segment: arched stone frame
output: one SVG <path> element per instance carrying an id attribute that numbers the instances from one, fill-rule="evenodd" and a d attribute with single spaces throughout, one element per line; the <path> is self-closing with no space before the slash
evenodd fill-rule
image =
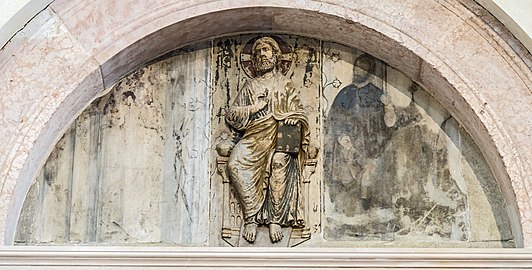
<path id="1" fill-rule="evenodd" d="M 216 36 L 255 31 L 282 32 L 317 37 L 359 48 L 395 67 L 423 86 L 442 103 L 469 132 L 483 153 L 500 185 L 507 202 L 518 246 L 530 247 L 532 243 L 532 201 L 528 195 L 532 190 L 528 179 L 532 173 L 532 163 L 530 134 L 531 86 L 530 54 L 519 46 L 489 15 L 472 1 L 437 0 L 423 3 L 407 0 L 390 3 L 327 1 L 310 1 L 291 3 L 274 2 L 265 5 L 259 1 L 205 1 L 146 4 L 129 1 L 94 1 L 87 5 L 79 1 L 57 1 L 34 18 L 0 53 L 1 71 L 5 75 L 0 79 L 3 140 L 0 144 L 2 155 L 0 166 L 2 187 L 0 199 L 0 238 L 5 245 L 12 244 L 14 232 L 22 204 L 32 179 L 63 132 L 82 110 L 107 87 L 157 56 L 184 45 Z M 130 12 L 121 12 L 122 7 Z"/>

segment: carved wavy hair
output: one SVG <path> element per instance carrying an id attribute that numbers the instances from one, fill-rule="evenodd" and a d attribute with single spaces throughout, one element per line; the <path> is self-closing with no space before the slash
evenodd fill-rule
<path id="1" fill-rule="evenodd" d="M 263 43 L 267 44 L 271 46 L 273 53 L 274 58 L 275 56 L 276 62 L 276 69 L 280 69 L 281 59 L 281 55 L 282 53 L 279 45 L 276 40 L 271 37 L 261 37 L 254 42 L 251 50 L 253 58 L 255 57 L 255 51 L 258 45 Z"/>

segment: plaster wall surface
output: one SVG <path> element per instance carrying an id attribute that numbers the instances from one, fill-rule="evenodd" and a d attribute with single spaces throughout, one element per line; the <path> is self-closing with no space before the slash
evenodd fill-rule
<path id="1" fill-rule="evenodd" d="M 420 4 L 416 1 L 403 1 L 391 3 L 357 2 L 355 6 L 340 1 L 330 2 L 313 1 L 288 3 L 276 1 L 267 4 L 257 1 L 151 3 L 147 5 L 126 1 L 95 1 L 87 4 L 75 1 L 57 1 L 37 16 L 0 51 L 1 72 L 6 76 L 0 77 L 2 123 L 1 166 L 2 186 L 0 206 L 0 230 L 4 231 L 2 243 L 11 244 L 23 200 L 33 178 L 62 133 L 82 110 L 108 86 L 155 57 L 182 46 L 214 36 L 249 31 L 280 31 L 319 37 L 360 48 L 387 63 L 426 88 L 470 133 L 482 152 L 501 187 L 506 199 L 520 216 L 509 217 L 522 233 L 525 247 L 532 244 L 532 205 L 530 181 L 532 159 L 531 154 L 531 87 L 530 54 L 505 32 L 497 31 L 499 24 L 474 2 L 434 1 Z"/>
<path id="2" fill-rule="evenodd" d="M 4 1 L 0 2 L 0 47 L 2 47 L 18 32 L 22 30 L 28 22 L 48 5 L 53 1 L 51 0 L 16 0 L 14 1 Z"/>

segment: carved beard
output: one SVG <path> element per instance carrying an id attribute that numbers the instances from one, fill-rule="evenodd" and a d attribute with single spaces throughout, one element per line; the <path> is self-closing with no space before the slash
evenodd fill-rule
<path id="1" fill-rule="evenodd" d="M 256 57 L 254 63 L 254 67 L 256 71 L 256 72 L 261 73 L 267 72 L 273 70 L 275 66 L 277 61 L 275 56 L 270 57 L 272 58 L 262 58 Z"/>

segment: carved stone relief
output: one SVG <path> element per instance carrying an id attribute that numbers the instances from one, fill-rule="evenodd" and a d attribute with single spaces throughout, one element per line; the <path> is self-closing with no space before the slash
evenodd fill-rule
<path id="1" fill-rule="evenodd" d="M 293 39 L 295 51 L 284 40 L 277 36 L 254 37 L 239 48 L 232 48 L 225 45 L 220 46 L 222 55 L 234 55 L 233 49 L 241 53 L 234 59 L 225 59 L 229 61 L 240 61 L 240 65 L 247 77 L 239 89 L 225 89 L 230 94 L 234 94 L 223 110 L 227 126 L 224 140 L 216 145 L 219 156 L 217 158 L 218 170 L 224 181 L 224 200 L 222 238 L 232 246 L 262 245 L 294 246 L 310 238 L 310 230 L 306 216 L 310 201 L 309 194 L 310 176 L 315 169 L 317 154 L 317 143 L 310 144 L 311 136 L 309 121 L 301 91 L 317 100 L 318 87 L 312 87 L 314 59 L 318 48 L 312 48 L 305 44 L 302 49 L 297 48 L 298 41 Z M 305 70 L 302 81 L 293 81 L 294 74 L 303 73 L 303 66 Z"/>
<path id="2" fill-rule="evenodd" d="M 216 39 L 171 52 L 120 81 L 108 93 L 91 104 L 59 141 L 28 194 L 18 227 L 17 244 L 153 244 L 190 246 L 361 247 L 513 247 L 512 232 L 501 192 L 482 156 L 469 136 L 446 110 L 421 87 L 395 69 L 359 50 L 312 38 L 279 34 L 249 34 Z"/>

